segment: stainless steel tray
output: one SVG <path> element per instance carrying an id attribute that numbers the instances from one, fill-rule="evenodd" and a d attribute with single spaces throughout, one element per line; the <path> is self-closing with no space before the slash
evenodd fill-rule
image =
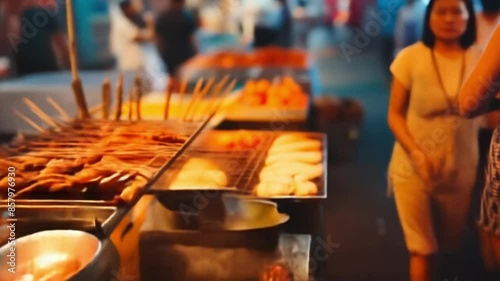
<path id="1" fill-rule="evenodd" d="M 116 207 L 107 207 L 97 206 L 93 207 L 45 205 L 38 206 L 16 206 L 15 217 L 10 217 L 6 208 L 0 209 L 2 216 L 0 226 L 2 230 L 10 223 L 15 223 L 16 227 L 16 239 L 39 231 L 55 229 L 61 229 L 82 230 L 93 234 L 99 237 L 104 236 L 106 230 L 102 229 L 102 225 L 106 225 L 112 221 L 117 209 Z M 0 246 L 6 242 L 0 231 Z"/>

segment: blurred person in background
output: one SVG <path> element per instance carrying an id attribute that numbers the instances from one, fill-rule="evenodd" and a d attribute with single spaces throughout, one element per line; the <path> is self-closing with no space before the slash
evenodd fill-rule
<path id="1" fill-rule="evenodd" d="M 410 258 L 409 263 L 410 281 L 426 281 L 437 280 L 437 264 L 442 265 L 442 269 L 453 270 L 453 278 L 460 275 L 463 246 L 463 239 L 467 224 L 471 195 L 476 179 L 478 159 L 478 145 L 476 139 L 478 127 L 477 119 L 469 120 L 461 117 L 456 103 L 461 86 L 467 76 L 473 69 L 480 56 L 479 52 L 473 45 L 476 39 L 475 14 L 471 0 L 431 0 L 426 10 L 422 41 L 405 48 L 399 53 L 390 68 L 393 78 L 388 116 L 388 123 L 396 139 L 388 170 L 389 186 L 393 190 L 398 213 Z"/>
<path id="2" fill-rule="evenodd" d="M 338 14 L 339 13 L 338 0 L 324 0 L 325 7 L 327 8 L 326 21 L 326 26 L 330 28 L 333 28 Z"/>
<path id="3" fill-rule="evenodd" d="M 500 24 L 500 0 L 481 0 L 482 11 L 478 12 L 476 17 L 478 30 L 477 44 L 480 49 L 484 49 L 496 27 Z"/>
<path id="4" fill-rule="evenodd" d="M 195 34 L 199 26 L 199 21 L 194 13 L 186 9 L 184 0 L 171 0 L 166 10 L 160 13 L 157 18 L 155 24 L 155 37 L 156 43 L 159 53 L 167 68 L 172 82 L 170 85 L 175 88 L 178 88 L 178 73 L 180 66 L 191 58 L 197 54 L 197 48 Z"/>
<path id="5" fill-rule="evenodd" d="M 110 10 L 112 22 L 111 27 L 111 46 L 118 62 L 118 68 L 122 71 L 136 71 L 141 74 L 147 83 L 145 83 L 145 91 L 156 89 L 162 89 L 165 83 L 164 78 L 165 68 L 154 43 L 154 18 L 153 14 L 143 10 L 144 6 L 141 0 L 119 0 L 116 4 L 111 6 Z"/>
<path id="6" fill-rule="evenodd" d="M 491 140 L 491 147 L 489 153 L 484 190 L 481 202 L 481 209 L 479 221 L 482 247 L 483 261 L 487 270 L 493 273 L 492 280 L 500 280 L 500 183 L 498 175 L 500 174 L 500 130 L 497 123 L 497 127 Z M 500 88 L 500 52 L 498 52 L 500 45 L 500 27 L 498 25 L 485 49 L 484 53 L 474 71 L 467 80 L 459 96 L 460 111 L 463 117 L 474 118 L 489 111 L 500 109 L 500 102 L 499 98 Z"/>
<path id="7" fill-rule="evenodd" d="M 281 7 L 281 14 L 282 20 L 281 24 L 279 28 L 278 39 L 278 45 L 285 48 L 291 48 L 293 45 L 293 20 L 289 5 L 287 0 L 279 0 Z"/>
<path id="8" fill-rule="evenodd" d="M 365 0 L 350 0 L 349 3 L 349 7 L 348 9 L 349 13 L 347 23 L 347 25 L 351 28 L 361 27 L 366 5 Z"/>
<path id="9" fill-rule="evenodd" d="M 26 0 L 17 6 L 18 10 L 9 15 L 7 31 L 7 37 L 14 51 L 16 70 L 18 75 L 24 75 L 33 73 L 57 71 L 69 68 L 69 54 L 66 34 L 63 25 L 59 23 L 56 17 L 56 12 L 59 7 L 56 7 L 57 3 L 53 0 L 40 1 L 34 0 Z"/>
<path id="10" fill-rule="evenodd" d="M 147 0 L 147 5 L 150 9 L 153 12 L 158 14 L 166 10 L 168 6 L 170 0 Z"/>
<path id="11" fill-rule="evenodd" d="M 311 27 L 310 23 L 307 19 L 308 15 L 307 11 L 309 2 L 305 0 L 298 0 L 295 7 L 293 11 L 293 18 L 295 19 L 294 28 L 294 39 L 296 46 L 303 49 L 307 49 L 308 43 L 309 34 Z"/>
<path id="12" fill-rule="evenodd" d="M 152 20 L 145 17 L 142 13 L 142 6 L 140 1 L 134 0 L 119 0 L 116 2 L 112 3 L 110 8 L 111 26 L 111 49 L 117 60 L 120 71 L 136 71 L 145 69 L 145 56 L 141 44 L 145 41 L 152 40 L 153 37 L 151 25 Z"/>
<path id="13" fill-rule="evenodd" d="M 290 47 L 291 43 L 291 35 L 292 21 L 290 11 L 286 0 L 270 0 L 264 5 L 260 5 L 256 12 L 254 24 L 254 48 L 262 47 L 272 45 L 276 45 L 286 47 Z"/>
<path id="14" fill-rule="evenodd" d="M 377 0 L 377 8 L 379 14 L 384 14 L 385 16 L 381 25 L 382 41 L 382 54 L 385 68 L 388 70 L 391 63 L 394 58 L 395 48 L 395 39 L 396 25 L 400 11 L 403 6 L 407 1 L 405 0 Z"/>
<path id="15" fill-rule="evenodd" d="M 12 47 L 9 41 L 8 35 L 10 27 L 9 21 L 13 14 L 11 4 L 12 2 L 5 0 L 0 0 L 0 79 L 13 75 L 13 64 L 14 60 Z"/>
<path id="16" fill-rule="evenodd" d="M 395 55 L 404 48 L 415 43 L 419 41 L 421 37 L 424 20 L 426 6 L 422 0 L 408 0 L 407 4 L 403 6 L 399 12 L 396 24 L 395 37 Z"/>

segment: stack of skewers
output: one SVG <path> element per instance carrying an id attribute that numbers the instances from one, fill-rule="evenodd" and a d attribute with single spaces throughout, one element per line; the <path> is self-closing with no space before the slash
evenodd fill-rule
<path id="1" fill-rule="evenodd" d="M 107 77 L 103 84 L 102 101 L 100 118 L 92 117 L 99 111 L 85 112 L 85 108 L 80 108 L 81 117 L 74 120 L 52 99 L 47 100 L 60 114 L 63 120 L 55 120 L 43 111 L 35 103 L 28 99 L 24 99 L 25 104 L 42 120 L 48 125 L 48 130 L 18 111 L 15 113 L 40 132 L 35 136 L 20 136 L 9 145 L 0 148 L 0 190 L 8 190 L 9 182 L 7 175 L 8 167 L 13 167 L 17 170 L 16 187 L 16 198 L 57 198 L 115 200 L 131 201 L 140 189 L 145 186 L 158 170 L 175 155 L 198 127 L 209 119 L 220 107 L 220 102 L 216 102 L 220 92 L 227 96 L 236 81 L 231 82 L 224 91 L 220 91 L 228 81 L 227 76 L 218 83 L 212 78 L 205 85 L 201 79 L 197 82 L 190 100 L 186 98 L 182 114 L 178 114 L 176 118 L 169 117 L 171 92 L 167 90 L 165 104 L 164 121 L 143 120 L 141 116 L 142 79 L 136 78 L 130 95 L 127 107 L 123 105 L 123 77 L 119 76 L 116 90 L 116 99 L 113 112 L 111 112 L 111 88 L 110 81 Z M 201 102 L 210 91 L 209 101 L 201 107 Z M 129 117 L 122 121 L 123 113 Z M 124 108 L 128 108 L 128 112 L 124 112 Z"/>

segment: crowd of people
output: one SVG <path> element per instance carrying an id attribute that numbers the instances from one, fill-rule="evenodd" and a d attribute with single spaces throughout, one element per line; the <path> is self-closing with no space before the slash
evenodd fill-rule
<path id="1" fill-rule="evenodd" d="M 120 0 L 118 6 L 112 8 L 112 27 L 113 49 L 122 70 L 136 70 L 152 64 L 144 56 L 145 52 L 143 48 L 149 43 L 153 43 L 156 47 L 160 58 L 170 75 L 174 78 L 178 73 L 179 67 L 198 52 L 197 42 L 195 35 L 201 24 L 198 10 L 187 8 L 184 0 L 165 0 L 164 5 L 153 10 L 154 14 L 146 14 L 142 5 L 135 3 L 142 1 L 126 0 Z M 287 1 L 279 0 L 273 0 L 268 2 L 265 9 L 259 9 L 254 15 L 252 25 L 252 40 L 254 48 L 271 45 L 277 45 L 285 47 L 291 47 L 291 16 Z M 220 6 L 219 12 L 225 12 L 224 7 Z M 238 23 L 243 30 L 244 22 Z M 138 56 L 130 56 L 134 52 Z M 161 1 L 156 1 L 157 6 Z"/>
<path id="2" fill-rule="evenodd" d="M 464 235 L 470 215 L 478 222 L 483 254 L 483 261 L 493 280 L 499 280 L 500 262 L 500 137 L 498 129 L 498 115 L 487 112 L 499 110 L 496 97 L 500 89 L 500 56 L 497 49 L 500 44 L 500 0 L 482 0 L 482 12 L 476 13 L 472 0 L 431 0 L 425 9 L 421 39 L 402 48 L 390 66 L 393 78 L 388 115 L 388 123 L 396 139 L 389 167 L 389 184 L 393 192 L 410 259 L 410 281 L 442 280 L 437 278 L 437 271 L 446 263 L 453 264 L 453 271 L 460 268 L 459 262 L 463 257 Z M 483 194 L 479 210 L 474 209 L 473 195 L 475 190 Z M 480 128 L 493 133 L 493 137 L 486 141 L 477 139 Z M 413 0 L 408 5 L 415 5 Z"/>
<path id="3" fill-rule="evenodd" d="M 185 0 L 108 0 L 110 27 L 110 48 L 116 60 L 116 66 L 121 71 L 130 71 L 145 70 L 156 73 L 166 71 L 172 76 L 176 75 L 181 64 L 196 54 L 199 50 L 195 34 L 202 26 L 199 5 L 188 7 Z M 60 16 L 64 16 L 63 1 L 57 0 L 23 0 L 15 3 L 7 0 L 0 0 L 0 38 L 5 39 L 2 44 L 2 53 L 11 53 L 15 62 L 17 76 L 35 73 L 68 69 L 68 53 L 66 32 L 63 21 L 51 14 L 52 9 Z M 273 45 L 292 47 L 292 18 L 288 1 L 280 0 L 256 1 L 244 1 L 243 7 L 238 7 L 229 0 L 223 0 L 216 4 L 219 14 L 212 17 L 226 24 L 234 24 L 241 37 L 247 37 L 241 41 L 255 47 Z M 236 17 L 233 13 L 235 9 L 240 9 Z M 233 17 L 231 22 L 226 19 Z M 44 24 L 37 24 L 42 20 Z M 25 38 L 28 31 L 29 38 Z"/>

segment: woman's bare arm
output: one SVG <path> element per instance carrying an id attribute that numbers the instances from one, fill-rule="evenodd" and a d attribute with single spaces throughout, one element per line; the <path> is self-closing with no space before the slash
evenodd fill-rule
<path id="1" fill-rule="evenodd" d="M 154 16 L 150 13 L 148 13 L 144 15 L 144 19 L 146 23 L 146 27 L 138 30 L 133 39 L 136 42 L 142 43 L 145 42 L 150 42 L 154 41 L 155 35 L 155 21 Z"/>
<path id="2" fill-rule="evenodd" d="M 422 149 L 418 146 L 408 129 L 406 119 L 410 94 L 410 92 L 395 78 L 392 84 L 391 91 L 388 114 L 388 123 L 390 128 L 399 144 L 403 147 L 407 154 L 411 156 L 415 156 L 423 153 Z"/>
<path id="3" fill-rule="evenodd" d="M 500 48 L 500 26 L 497 27 L 484 52 L 478 64 L 473 72 L 466 82 L 459 96 L 459 107 L 461 115 L 468 118 L 473 118 L 485 113 L 493 109 L 494 101 L 497 94 L 500 90 L 500 52 L 498 51 Z"/>

